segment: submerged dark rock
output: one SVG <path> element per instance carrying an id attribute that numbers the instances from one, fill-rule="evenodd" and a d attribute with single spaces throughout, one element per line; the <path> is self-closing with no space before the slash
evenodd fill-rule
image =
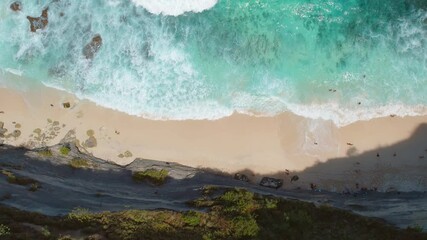
<path id="1" fill-rule="evenodd" d="M 83 50 L 83 54 L 86 58 L 87 59 L 93 59 L 95 54 L 97 53 L 102 45 L 102 39 L 100 35 L 98 34 L 92 38 L 91 42 L 86 45 Z"/>
<path id="2" fill-rule="evenodd" d="M 40 29 L 44 29 L 48 24 L 48 8 L 47 8 L 43 10 L 41 16 L 39 17 L 35 17 L 27 16 L 27 18 L 30 22 L 30 28 L 31 32 L 35 32 Z"/>
<path id="3" fill-rule="evenodd" d="M 272 188 L 278 189 L 279 188 L 283 185 L 283 180 L 274 178 L 267 177 L 263 177 L 260 183 L 261 186 Z"/>
<path id="4" fill-rule="evenodd" d="M 19 11 L 23 10 L 22 9 L 22 3 L 20 1 L 16 1 L 14 2 L 10 5 L 10 9 L 16 12 Z"/>

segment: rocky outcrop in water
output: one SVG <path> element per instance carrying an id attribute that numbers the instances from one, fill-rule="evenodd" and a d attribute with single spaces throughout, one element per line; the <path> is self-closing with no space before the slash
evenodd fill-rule
<path id="1" fill-rule="evenodd" d="M 10 9 L 16 12 L 21 11 L 22 9 L 22 3 L 19 1 L 15 1 L 17 2 L 13 2 L 10 6 Z"/>
<path id="2" fill-rule="evenodd" d="M 43 10 L 41 16 L 39 17 L 35 17 L 27 16 L 27 18 L 30 22 L 30 28 L 31 32 L 35 32 L 40 29 L 45 29 L 48 24 L 48 8 L 47 8 Z"/>
<path id="3" fill-rule="evenodd" d="M 83 54 L 86 58 L 87 59 L 93 59 L 95 54 L 97 53 L 102 45 L 102 39 L 100 35 L 96 35 L 92 38 L 91 42 L 86 45 L 83 50 Z"/>

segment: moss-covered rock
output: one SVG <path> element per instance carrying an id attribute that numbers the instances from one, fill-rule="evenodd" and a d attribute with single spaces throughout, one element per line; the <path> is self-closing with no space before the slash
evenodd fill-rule
<path id="1" fill-rule="evenodd" d="M 71 160 L 70 159 L 69 166 L 74 169 L 90 168 L 91 166 L 89 160 L 81 158 L 75 158 Z"/>
<path id="2" fill-rule="evenodd" d="M 165 183 L 168 176 L 168 171 L 164 169 L 159 170 L 155 169 L 148 169 L 144 171 L 137 171 L 133 173 L 132 177 L 134 181 L 139 182 L 147 181 L 156 185 L 161 185 Z"/>

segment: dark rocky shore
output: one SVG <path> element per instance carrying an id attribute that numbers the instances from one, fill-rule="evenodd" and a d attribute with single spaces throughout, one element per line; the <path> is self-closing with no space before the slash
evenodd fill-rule
<path id="1" fill-rule="evenodd" d="M 320 191 L 272 189 L 243 181 L 235 179 L 231 176 L 213 171 L 196 169 L 174 163 L 140 159 L 135 159 L 130 165 L 122 166 L 85 154 L 70 134 L 59 144 L 51 147 L 33 150 L 5 145 L 0 145 L 0 204 L 27 211 L 36 212 L 51 216 L 66 215 L 76 208 L 83 208 L 94 212 L 109 211 L 121 211 L 131 209 L 168 209 L 176 211 L 186 211 L 195 209 L 188 202 L 201 197 L 206 186 L 213 186 L 220 189 L 243 188 L 257 194 L 270 195 L 286 199 L 296 199 L 313 203 L 318 206 L 325 205 L 352 211 L 363 216 L 379 218 L 383 219 L 387 222 L 402 228 L 417 226 L 427 228 L 427 192 L 411 192 L 407 193 L 393 192 L 385 193 L 366 191 L 355 192 L 348 194 Z M 143 173 L 148 170 L 165 174 L 160 182 L 153 182 L 148 178 L 144 181 L 136 181 L 134 173 Z"/>

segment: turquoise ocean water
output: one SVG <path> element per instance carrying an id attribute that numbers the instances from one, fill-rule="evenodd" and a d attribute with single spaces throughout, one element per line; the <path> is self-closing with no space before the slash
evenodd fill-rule
<path id="1" fill-rule="evenodd" d="M 0 72 L 10 72 L 21 75 L 27 79 L 65 90 L 104 106 L 129 113 L 154 119 L 216 119 L 237 112 L 260 115 L 272 115 L 287 111 L 308 117 L 329 119 L 340 125 L 359 120 L 392 114 L 403 115 L 415 115 L 426 114 L 427 98 L 427 0 L 209 0 L 205 1 L 181 0 L 170 1 L 134 0 L 74 0 L 44 1 L 22 0 L 22 12 L 13 12 L 9 7 L 12 1 L 2 0 L 0 4 Z M 27 15 L 36 17 L 49 5 L 49 23 L 46 29 L 30 33 Z M 87 60 L 81 52 L 96 33 L 101 35 L 103 44 L 93 60 Z M 7 80 L 2 74 L 0 85 Z"/>

